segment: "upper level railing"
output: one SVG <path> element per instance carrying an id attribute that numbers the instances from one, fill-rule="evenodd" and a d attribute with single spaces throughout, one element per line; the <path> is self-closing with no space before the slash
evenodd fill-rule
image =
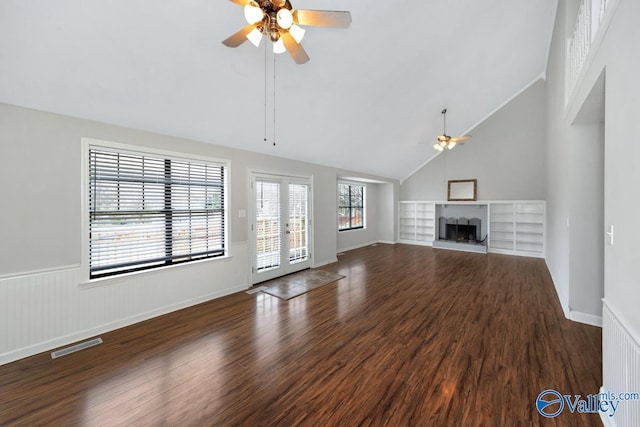
<path id="1" fill-rule="evenodd" d="M 593 42 L 601 28 L 601 24 L 614 0 L 582 0 L 577 15 L 573 36 L 568 42 L 567 46 L 566 87 L 566 100 L 568 101 L 574 90 L 579 76 L 581 72 Z"/>

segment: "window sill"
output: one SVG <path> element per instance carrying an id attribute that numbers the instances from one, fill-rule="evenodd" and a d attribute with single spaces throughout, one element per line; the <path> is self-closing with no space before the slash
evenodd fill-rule
<path id="1" fill-rule="evenodd" d="M 173 265 L 157 267 L 157 268 L 131 272 L 110 276 L 92 279 L 79 283 L 78 286 L 81 289 L 87 289 L 119 283 L 143 275 L 148 275 L 160 273 L 172 269 L 186 268 L 198 264 L 228 261 L 233 260 L 233 255 L 228 254 L 223 256 L 199 260 Z"/>
<path id="2" fill-rule="evenodd" d="M 340 233 L 344 232 L 357 231 L 362 231 L 366 229 L 366 227 L 360 227 L 356 228 L 352 228 L 340 230 L 337 231 Z"/>

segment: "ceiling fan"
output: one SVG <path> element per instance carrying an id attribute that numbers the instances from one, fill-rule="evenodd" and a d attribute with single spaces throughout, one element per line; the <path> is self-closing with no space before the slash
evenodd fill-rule
<path id="1" fill-rule="evenodd" d="M 445 148 L 450 150 L 459 145 L 463 145 L 465 140 L 471 138 L 471 135 L 466 134 L 462 136 L 456 137 L 452 137 L 446 134 L 446 116 L 447 110 L 446 108 L 441 111 L 443 115 L 444 126 L 443 127 L 443 135 L 438 135 L 436 144 L 433 145 L 433 148 L 438 151 L 444 151 Z"/>
<path id="2" fill-rule="evenodd" d="M 244 15 L 248 25 L 243 28 L 222 42 L 226 46 L 234 48 L 242 44 L 245 40 L 250 40 L 257 48 L 263 35 L 268 35 L 273 43 L 273 53 L 281 53 L 288 51 L 297 64 L 304 64 L 310 59 L 300 43 L 305 33 L 304 29 L 299 26 L 312 26 L 345 28 L 349 27 L 351 20 L 350 12 L 344 11 L 296 10 L 292 6 L 289 0 L 229 0 L 244 7 Z"/>

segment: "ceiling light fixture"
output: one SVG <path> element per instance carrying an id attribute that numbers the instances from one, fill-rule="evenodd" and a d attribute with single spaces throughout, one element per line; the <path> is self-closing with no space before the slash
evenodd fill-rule
<path id="1" fill-rule="evenodd" d="M 244 15 L 248 25 L 237 32 L 222 42 L 229 47 L 237 47 L 247 39 L 258 47 L 263 35 L 268 35 L 273 43 L 273 52 L 278 53 L 288 51 L 297 64 L 306 63 L 309 59 L 308 55 L 300 44 L 306 31 L 298 25 L 328 27 L 347 28 L 351 22 L 350 12 L 344 11 L 294 10 L 289 0 L 229 0 L 244 7 Z"/>
<path id="2" fill-rule="evenodd" d="M 452 137 L 446 134 L 446 116 L 447 110 L 446 108 L 441 111 L 443 115 L 443 134 L 437 137 L 437 142 L 433 146 L 434 150 L 442 152 L 446 149 L 450 150 L 454 148 L 458 145 L 463 145 L 465 140 L 471 138 L 471 135 L 465 135 L 458 137 Z"/>
<path id="3" fill-rule="evenodd" d="M 286 30 L 290 28 L 293 24 L 293 16 L 290 10 L 289 10 L 285 8 L 281 8 L 277 13 L 276 15 L 277 19 L 277 23 L 279 27 Z"/>
<path id="4" fill-rule="evenodd" d="M 301 43 L 302 40 L 306 32 L 306 30 L 294 24 L 289 28 L 289 32 L 294 39 L 297 43 Z"/>
<path id="5" fill-rule="evenodd" d="M 286 48 L 282 40 L 283 39 L 280 39 L 273 43 L 273 53 L 278 54 L 280 54 L 286 52 Z"/>
<path id="6" fill-rule="evenodd" d="M 246 37 L 254 46 L 259 47 L 261 41 L 263 36 L 262 32 L 260 31 L 256 28 L 254 28 Z"/>
<path id="7" fill-rule="evenodd" d="M 258 23 L 264 19 L 264 11 L 260 8 L 258 4 L 254 2 L 252 2 L 245 5 L 244 10 L 244 16 L 248 24 L 252 25 Z"/>

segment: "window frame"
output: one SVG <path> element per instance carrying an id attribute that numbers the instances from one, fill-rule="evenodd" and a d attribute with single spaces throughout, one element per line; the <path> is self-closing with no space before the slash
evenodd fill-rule
<path id="1" fill-rule="evenodd" d="M 82 199 L 81 223 L 82 227 L 82 263 L 83 277 L 87 280 L 79 285 L 98 284 L 103 281 L 107 281 L 137 274 L 152 272 L 168 268 L 174 268 L 195 263 L 219 260 L 230 258 L 229 211 L 231 200 L 229 189 L 230 161 L 223 159 L 182 153 L 94 139 L 82 137 L 81 141 L 82 163 L 82 177 L 81 181 Z M 222 216 L 222 253 L 214 256 L 207 256 L 158 264 L 139 268 L 133 268 L 92 277 L 90 262 L 90 234 L 91 230 L 90 211 L 90 152 L 93 148 L 125 154 L 153 157 L 182 162 L 202 163 L 222 167 L 223 171 L 222 180 L 222 189 L 223 199 L 221 212 Z"/>
<path id="2" fill-rule="evenodd" d="M 338 219 L 338 232 L 341 232 L 357 230 L 362 230 L 366 228 L 366 185 L 363 183 L 348 182 L 344 181 L 339 181 L 337 187 L 337 197 Z M 361 194 L 362 206 L 352 206 L 352 195 L 351 188 L 353 187 L 361 187 L 362 189 Z M 340 209 L 349 209 L 349 227 L 343 228 L 340 227 Z M 348 206 L 341 205 L 340 188 L 341 185 L 349 187 L 349 196 L 348 198 L 349 202 Z M 354 210 L 361 209 L 362 215 L 362 225 L 354 226 L 352 224 L 354 216 Z"/>

